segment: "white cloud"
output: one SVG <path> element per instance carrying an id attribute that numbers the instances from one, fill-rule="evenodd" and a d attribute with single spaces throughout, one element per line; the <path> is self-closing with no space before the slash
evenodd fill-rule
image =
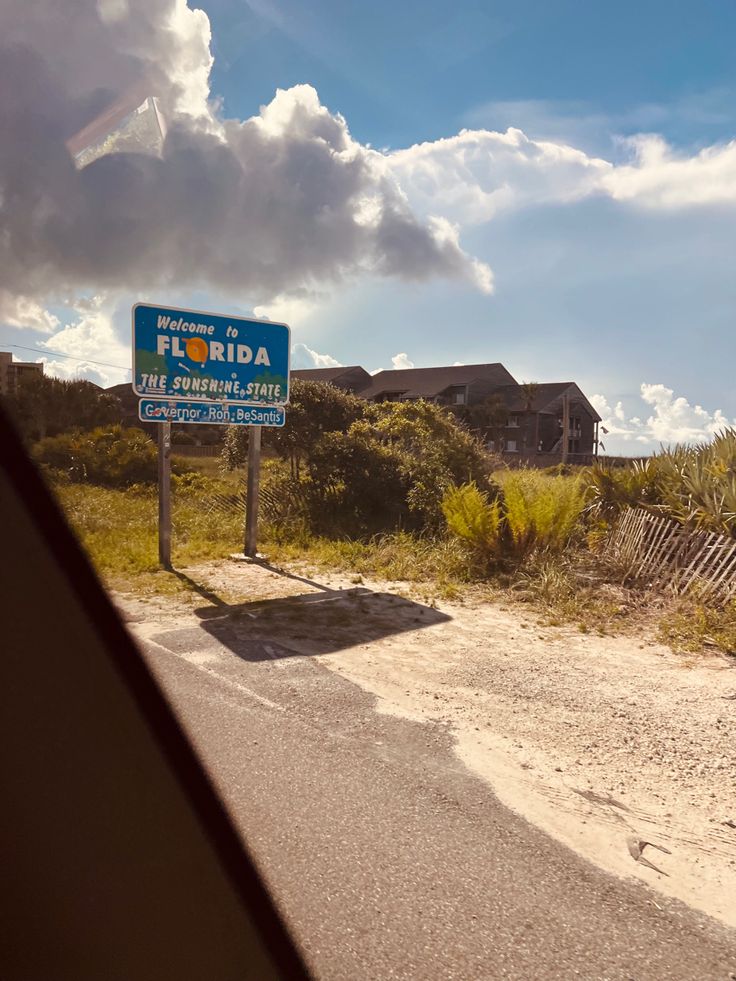
<path id="1" fill-rule="evenodd" d="M 629 164 L 618 166 L 602 177 L 601 187 L 617 201 L 632 201 L 647 207 L 666 209 L 706 205 L 736 203 L 736 141 L 704 148 L 695 155 L 676 154 L 661 137 L 654 135 L 641 135 L 625 141 L 632 149 L 634 160 Z"/>
<path id="2" fill-rule="evenodd" d="M 285 323 L 292 327 L 301 326 L 317 308 L 317 295 L 299 295 L 279 294 L 268 302 L 255 306 L 253 311 L 255 316 L 279 323 Z"/>
<path id="3" fill-rule="evenodd" d="M 106 369 L 84 361 L 79 362 L 61 361 L 43 357 L 37 359 L 37 363 L 43 363 L 45 374 L 64 380 L 86 380 L 105 388 L 121 382 L 114 374 L 108 374 Z"/>
<path id="4" fill-rule="evenodd" d="M 328 367 L 335 367 L 342 366 L 340 362 L 328 354 L 322 354 L 310 349 L 305 343 L 297 343 L 292 346 L 291 357 L 291 365 L 293 369 L 323 368 Z"/>
<path id="5" fill-rule="evenodd" d="M 397 354 L 391 358 L 393 368 L 398 370 L 403 369 L 410 369 L 415 367 L 414 363 L 410 360 L 405 352 Z"/>
<path id="6" fill-rule="evenodd" d="M 210 97 L 211 31 L 206 14 L 181 0 L 99 0 L 71 5 L 64 18 L 42 16 L 57 7 L 53 0 L 37 0 L 38 17 L 27 18 L 27 0 L 6 0 L 0 55 L 0 125 L 9 136 L 0 171 L 0 323 L 42 332 L 49 347 L 85 360 L 129 364 L 128 344 L 117 341 L 110 310 L 82 311 L 62 328 L 48 308 L 51 300 L 80 288 L 134 289 L 138 298 L 163 289 L 174 306 L 183 290 L 236 294 L 256 315 L 311 329 L 320 310 L 320 331 L 372 331 L 377 350 L 430 346 L 440 335 L 439 305 L 415 300 L 419 293 L 375 283 L 382 276 L 410 282 L 448 276 L 461 284 L 451 299 L 459 340 L 490 344 L 491 352 L 468 358 L 530 356 L 522 341 L 531 331 L 567 339 L 564 364 L 580 378 L 596 358 L 627 378 L 623 344 L 604 346 L 612 334 L 641 325 L 637 343 L 638 377 L 659 377 L 660 365 L 677 389 L 687 383 L 651 352 L 667 338 L 670 354 L 704 377 L 705 344 L 692 344 L 694 325 L 709 340 L 724 336 L 734 305 L 727 264 L 734 245 L 730 211 L 712 205 L 736 204 L 736 142 L 690 152 L 676 151 L 659 137 L 640 134 L 609 153 L 582 149 L 583 133 L 565 129 L 563 116 L 581 117 L 580 105 L 558 105 L 559 126 L 542 137 L 535 119 L 547 110 L 538 104 L 506 104 L 503 133 L 489 128 L 466 129 L 445 139 L 380 153 L 354 138 L 344 117 L 322 105 L 314 87 L 300 84 L 281 92 L 247 119 L 228 119 Z M 117 97 L 139 82 L 143 73 L 170 123 L 161 158 L 115 153 L 75 172 L 58 134 L 76 132 L 97 110 L 101 91 Z M 324 328 L 325 291 L 344 288 L 362 274 L 383 303 L 392 294 L 419 316 L 402 320 L 402 338 L 385 339 L 393 327 L 365 310 L 336 305 L 331 327 Z M 612 415 L 629 441 L 655 439 L 673 413 L 660 402 Z M 492 305 L 465 290 L 467 284 L 489 295 L 495 287 L 491 268 L 464 250 L 461 231 L 527 209 L 534 220 L 502 221 L 469 232 L 474 246 L 493 257 L 497 291 Z M 655 129 L 666 116 L 655 106 L 642 109 L 635 128 Z M 664 223 L 650 219 L 654 210 L 666 215 L 688 208 L 687 215 Z M 304 346 L 309 363 L 332 358 Z M 727 388 L 725 360 L 713 372 Z M 515 117 L 536 127 L 533 135 L 523 131 Z M 603 126 L 602 119 L 590 117 L 586 126 Z"/>
<path id="7" fill-rule="evenodd" d="M 653 413 L 644 424 L 650 429 L 653 436 L 658 442 L 689 442 L 709 436 L 735 423 L 727 418 L 719 408 L 711 413 L 698 404 L 692 406 L 685 397 L 675 397 L 673 391 L 661 384 L 645 384 L 641 385 L 641 397 L 646 404 L 652 407 Z"/>
<path id="8" fill-rule="evenodd" d="M 97 7 L 101 20 L 105 23 L 113 23 L 123 19 L 128 13 L 128 7 L 127 0 L 97 0 Z"/>
<path id="9" fill-rule="evenodd" d="M 131 347 L 120 340 L 115 330 L 113 322 L 114 301 L 101 296 L 83 299 L 73 308 L 79 317 L 65 325 L 56 333 L 40 344 L 49 350 L 49 358 L 45 360 L 49 373 L 65 378 L 84 377 L 105 385 L 121 383 L 130 379 Z M 54 357 L 56 353 L 67 356 L 68 360 L 59 360 Z"/>
<path id="10" fill-rule="evenodd" d="M 588 152 L 607 153 L 614 149 L 619 137 L 639 133 L 662 132 L 663 127 L 672 132 L 681 132 L 683 127 L 703 133 L 732 131 L 734 122 L 734 88 L 726 85 L 689 93 L 665 102 L 646 102 L 628 105 L 619 111 L 602 111 L 594 102 L 581 99 L 540 99 L 493 101 L 477 106 L 465 113 L 463 119 L 470 129 L 504 130 L 508 127 L 517 127 L 534 139 L 550 140 L 578 147 Z"/>
<path id="11" fill-rule="evenodd" d="M 97 289 L 218 288 L 272 307 L 279 294 L 302 295 L 366 274 L 418 282 L 445 277 L 463 281 L 486 293 L 491 289 L 491 270 L 460 247 L 457 230 L 448 221 L 416 216 L 384 155 L 354 139 L 343 116 L 324 107 L 311 84 L 277 90 L 271 101 L 248 119 L 227 119 L 210 96 L 211 34 L 207 14 L 182 0 L 106 0 L 68 5 L 64 18 L 56 15 L 59 0 L 38 0 L 29 19 L 26 0 L 5 0 L 0 57 L 0 126 L 6 139 L 0 161 L 0 289 L 40 302 L 85 284 Z M 139 151 L 154 117 L 135 114 L 136 107 L 154 95 L 168 134 L 159 155 Z M 68 152 L 77 155 L 92 148 L 100 150 L 92 161 L 70 171 Z"/>
<path id="12" fill-rule="evenodd" d="M 0 323 L 10 327 L 31 330 L 43 333 L 51 333 L 59 324 L 59 320 L 39 303 L 29 297 L 14 295 L 7 291 L 0 289 Z"/>
<path id="13" fill-rule="evenodd" d="M 568 204 L 596 195 L 653 209 L 673 209 L 718 204 L 736 204 L 736 141 L 710 146 L 694 154 L 676 153 L 659 135 L 641 135 L 618 141 L 629 155 L 625 162 L 616 164 L 562 142 L 530 138 L 519 129 L 511 127 L 503 133 L 486 130 L 462 130 L 457 136 L 417 145 L 388 154 L 387 160 L 413 207 L 423 214 L 441 215 L 467 226 L 487 222 L 502 212 L 546 204 Z"/>
<path id="14" fill-rule="evenodd" d="M 641 414 L 628 415 L 621 400 L 611 406 L 605 396 L 593 395 L 589 400 L 602 418 L 602 425 L 609 433 L 600 435 L 608 453 L 618 450 L 627 454 L 634 454 L 677 443 L 692 443 L 707 439 L 725 428 L 736 426 L 736 419 L 729 419 L 721 409 L 710 411 L 697 404 L 693 405 L 684 397 L 675 395 L 673 390 L 662 384 L 641 383 L 640 398 L 643 404 Z"/>
<path id="15" fill-rule="evenodd" d="M 388 155 L 389 165 L 414 206 L 425 213 L 441 214 L 466 224 L 477 224 L 490 220 L 500 211 L 549 202 L 569 202 L 581 199 L 599 188 L 602 175 L 612 169 L 612 164 L 602 159 L 589 157 L 582 151 L 561 143 L 530 140 L 520 129 L 510 128 L 504 133 L 481 130 L 465 130 L 450 138 L 416 145 Z"/>
<path id="16" fill-rule="evenodd" d="M 169 79 L 173 87 L 176 111 L 204 121 L 206 125 L 211 125 L 211 115 L 208 103 L 210 93 L 209 76 L 214 61 L 210 50 L 211 32 L 209 19 L 203 10 L 189 7 L 187 0 L 174 0 L 165 29 L 166 33 L 176 42 L 175 55 L 169 62 Z"/>

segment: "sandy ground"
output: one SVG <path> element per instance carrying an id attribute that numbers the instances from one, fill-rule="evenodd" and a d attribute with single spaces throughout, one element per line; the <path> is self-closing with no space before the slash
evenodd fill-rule
<path id="1" fill-rule="evenodd" d="M 527 607 L 471 602 L 438 604 L 438 611 L 396 600 L 396 593 L 409 592 L 407 584 L 365 583 L 356 587 L 347 577 L 321 576 L 318 583 L 281 576 L 266 567 L 223 561 L 185 570 L 191 579 L 227 601 L 235 618 L 261 618 L 278 642 L 313 657 L 376 696 L 381 711 L 416 720 L 430 720 L 446 725 L 456 738 L 456 751 L 468 767 L 490 783 L 503 803 L 599 866 L 619 876 L 631 877 L 736 927 L 736 661 L 714 655 L 684 658 L 646 637 L 596 637 L 567 628 L 549 628 Z M 121 597 L 123 607 L 153 617 L 179 603 L 182 617 L 203 598 L 153 598 L 143 602 Z M 315 619 L 305 598 L 320 591 L 328 600 L 331 620 Z M 263 602 L 284 599 L 270 610 Z"/>

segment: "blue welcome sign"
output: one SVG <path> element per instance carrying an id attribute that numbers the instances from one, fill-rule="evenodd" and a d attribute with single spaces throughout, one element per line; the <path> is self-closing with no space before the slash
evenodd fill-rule
<path id="1" fill-rule="evenodd" d="M 289 401 L 290 358 L 290 328 L 284 324 L 139 303 L 133 307 L 133 391 L 141 397 L 174 400 L 283 405 Z"/>

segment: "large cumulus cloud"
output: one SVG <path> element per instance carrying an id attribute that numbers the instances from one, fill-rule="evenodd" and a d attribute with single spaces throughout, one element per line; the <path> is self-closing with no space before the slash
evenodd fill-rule
<path id="1" fill-rule="evenodd" d="M 455 227 L 439 219 L 417 219 L 384 156 L 354 141 L 343 118 L 323 107 L 310 85 L 279 92 L 259 114 L 243 121 L 222 119 L 208 101 L 211 60 L 208 17 L 179 0 L 8 0 L 3 4 L 0 57 L 0 306 L 14 314 L 40 299 L 79 287 L 140 290 L 157 285 L 213 286 L 265 300 L 274 295 L 302 291 L 362 271 L 417 280 L 438 276 L 460 277 L 489 292 L 491 271 L 462 252 Z M 118 99 L 133 91 L 156 97 L 168 129 L 161 154 L 112 152 L 78 169 L 66 143 Z"/>

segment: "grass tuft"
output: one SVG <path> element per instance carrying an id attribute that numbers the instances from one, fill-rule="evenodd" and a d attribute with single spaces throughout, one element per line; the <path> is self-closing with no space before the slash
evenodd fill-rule
<path id="1" fill-rule="evenodd" d="M 660 640 L 677 652 L 690 653 L 702 651 L 704 647 L 718 650 L 732 655 L 736 654 L 736 601 L 731 601 L 726 607 L 719 609 L 705 606 L 695 600 L 683 599 L 678 602 L 673 612 L 660 622 L 658 632 Z"/>

